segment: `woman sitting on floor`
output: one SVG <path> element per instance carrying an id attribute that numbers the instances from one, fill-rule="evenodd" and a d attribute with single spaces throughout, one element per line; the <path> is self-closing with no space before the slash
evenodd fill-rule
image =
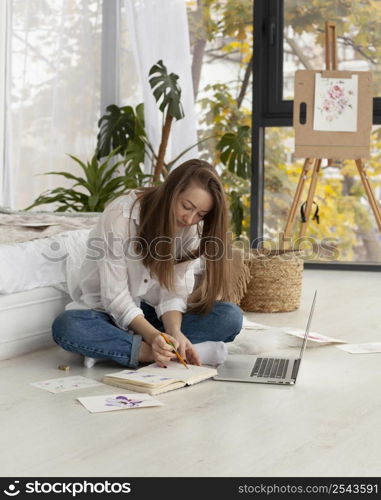
<path id="1" fill-rule="evenodd" d="M 103 359 L 113 360 L 124 366 L 136 368 L 140 362 L 156 362 L 162 367 L 177 356 L 159 333 L 164 332 L 189 364 L 218 364 L 226 358 L 227 350 L 226 342 L 232 342 L 242 328 L 242 312 L 237 305 L 219 300 L 229 289 L 228 207 L 222 184 L 214 168 L 207 162 L 200 160 L 189 160 L 173 170 L 162 184 L 156 187 L 142 188 L 117 198 L 110 203 L 89 235 L 86 258 L 81 266 L 75 300 L 55 320 L 52 327 L 54 340 L 65 349 L 85 355 L 85 366 L 90 367 L 97 361 Z M 202 282 L 195 292 L 195 265 L 202 262 L 204 267 Z"/>

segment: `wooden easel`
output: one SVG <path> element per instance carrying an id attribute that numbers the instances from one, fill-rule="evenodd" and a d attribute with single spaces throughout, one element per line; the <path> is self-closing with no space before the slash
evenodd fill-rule
<path id="1" fill-rule="evenodd" d="M 306 158 L 304 164 L 287 220 L 282 238 L 283 247 L 291 242 L 290 236 L 302 193 L 306 182 L 309 171 L 312 169 L 311 177 L 304 213 L 305 216 L 302 221 L 299 234 L 300 238 L 305 236 L 306 231 L 311 212 L 315 193 L 322 162 L 322 158 Z M 326 70 L 337 70 L 336 39 L 336 23 L 327 21 L 325 25 L 325 54 Z M 360 159 L 354 159 L 368 199 L 376 220 L 378 227 L 381 233 L 381 209 L 372 189 L 369 179 L 366 173 L 364 162 Z M 328 158 L 328 165 L 332 165 L 332 160 Z"/>

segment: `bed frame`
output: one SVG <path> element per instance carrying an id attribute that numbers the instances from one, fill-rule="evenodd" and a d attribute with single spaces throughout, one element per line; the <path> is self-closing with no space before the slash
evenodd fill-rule
<path id="1" fill-rule="evenodd" d="M 7 359 L 40 349 L 49 347 L 55 344 L 51 335 L 51 326 L 56 316 L 64 310 L 67 303 L 71 301 L 68 294 L 54 287 L 44 287 L 11 294 L 0 295 L 0 360 Z"/>

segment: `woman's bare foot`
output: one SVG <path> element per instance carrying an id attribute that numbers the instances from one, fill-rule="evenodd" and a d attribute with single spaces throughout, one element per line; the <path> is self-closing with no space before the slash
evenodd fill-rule
<path id="1" fill-rule="evenodd" d="M 139 353 L 138 360 L 140 362 L 146 363 L 147 362 L 153 362 L 154 360 L 151 346 L 145 342 L 143 341 L 142 340 Z"/>

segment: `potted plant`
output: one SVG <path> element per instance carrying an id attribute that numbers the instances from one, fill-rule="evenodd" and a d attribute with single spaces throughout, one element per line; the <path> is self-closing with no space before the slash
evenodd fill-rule
<path id="1" fill-rule="evenodd" d="M 130 106 L 120 107 L 114 104 L 107 107 L 106 113 L 99 119 L 96 149 L 90 161 L 84 162 L 72 155 L 68 155 L 82 168 L 83 176 L 77 176 L 68 172 L 49 172 L 43 175 L 60 175 L 75 182 L 71 188 L 59 187 L 41 194 L 26 210 L 45 204 L 54 203 L 59 205 L 54 211 L 102 212 L 108 202 L 127 191 L 150 182 L 154 184 L 159 182 L 167 175 L 174 164 L 187 152 L 199 144 L 212 138 L 212 136 L 207 136 L 182 152 L 167 164 L 164 159 L 173 120 L 180 120 L 185 116 L 181 102 L 181 89 L 178 83 L 178 75 L 168 72 L 161 59 L 149 70 L 149 82 L 160 110 L 163 114 L 163 124 L 158 152 L 156 153 L 146 134 L 144 118 L 144 104 L 140 103 L 135 109 Z M 242 126 L 237 128 L 237 133 L 229 132 L 224 135 L 217 145 L 221 161 L 225 166 L 227 171 L 241 179 L 248 179 L 250 170 L 249 139 L 249 127 Z M 231 203 L 233 224 L 237 235 L 241 232 L 243 213 L 242 203 L 238 191 L 230 191 L 229 195 Z M 147 156 L 152 162 L 152 175 L 144 174 L 142 167 Z"/>

